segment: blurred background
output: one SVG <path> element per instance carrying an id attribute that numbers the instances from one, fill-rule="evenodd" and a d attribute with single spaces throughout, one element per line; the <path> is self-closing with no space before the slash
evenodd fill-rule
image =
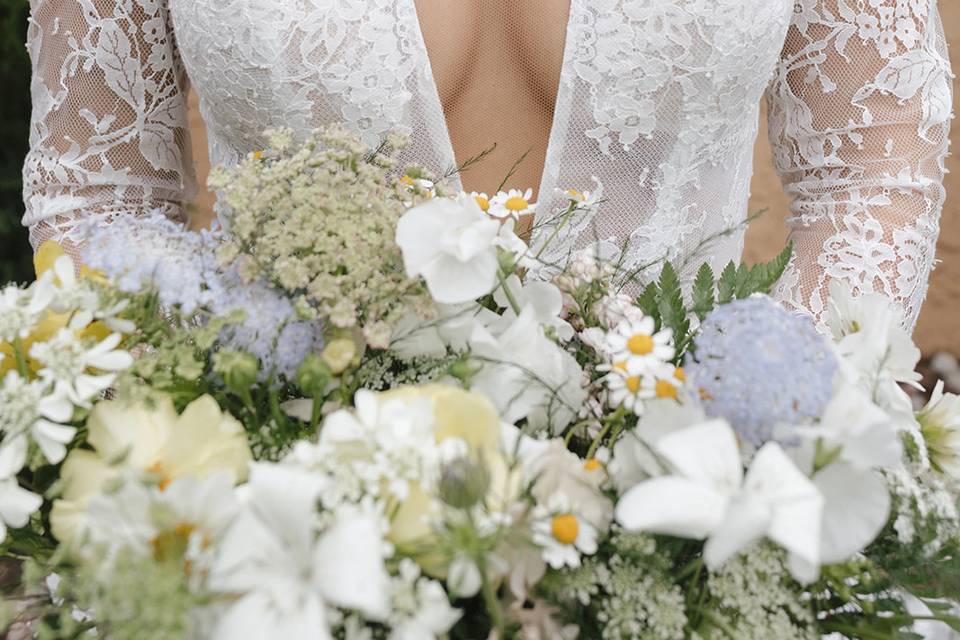
<path id="1" fill-rule="evenodd" d="M 28 0 L 0 0 L 0 84 L 4 94 L 0 100 L 0 281 L 31 279 L 32 271 L 26 233 L 18 224 L 22 213 L 20 185 L 21 162 L 26 151 L 29 110 L 29 68 L 24 47 Z M 952 354 L 960 354 L 960 214 L 960 120 L 952 129 L 954 156 L 947 161 L 953 173 L 947 176 L 948 199 L 943 214 L 938 253 L 939 263 L 931 279 L 929 294 L 914 337 L 927 357 L 926 365 L 933 367 L 940 376 L 952 379 L 952 386 L 960 388 L 960 368 Z M 761 132 L 755 151 L 755 174 L 752 187 L 751 213 L 766 209 L 767 213 L 754 222 L 749 229 L 745 259 L 749 262 L 769 259 L 781 250 L 786 236 L 783 219 L 788 209 L 779 181 L 773 170 L 765 130 L 765 123 L 761 123 Z M 960 72 L 960 3 L 956 0 L 941 0 L 940 4 L 955 70 Z M 191 96 L 190 111 L 193 146 L 199 184 L 204 185 L 209 166 L 206 155 L 206 138 L 196 106 L 195 96 Z M 213 198 L 208 192 L 202 191 L 195 202 L 195 221 L 200 224 L 209 219 Z M 960 93 L 955 80 L 955 92 Z"/>

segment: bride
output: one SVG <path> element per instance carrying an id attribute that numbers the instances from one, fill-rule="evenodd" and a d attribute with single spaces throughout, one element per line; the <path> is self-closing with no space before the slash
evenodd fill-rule
<path id="1" fill-rule="evenodd" d="M 496 152 L 461 175 L 463 189 L 492 194 L 519 157 L 528 152 L 505 187 L 538 186 L 525 200 L 538 199 L 533 245 L 553 237 L 545 256 L 556 261 L 599 240 L 624 244 L 628 268 L 665 258 L 682 262 L 698 251 L 718 267 L 741 254 L 760 98 L 765 92 L 775 161 L 793 205 L 790 223 L 796 252 L 776 292 L 786 305 L 817 317 L 824 312 L 826 284 L 834 278 L 883 293 L 900 304 L 911 327 L 917 316 L 934 259 L 951 104 L 950 71 L 935 0 L 222 0 L 33 0 L 28 45 L 33 62 L 31 150 L 24 166 L 25 223 L 35 245 L 48 238 L 75 243 L 78 221 L 93 217 L 103 221 L 159 208 L 179 218 L 194 193 L 185 104 L 188 81 L 199 95 L 213 163 L 230 165 L 264 145 L 262 130 L 286 126 L 298 133 L 340 122 L 374 146 L 392 129 L 412 134 L 403 159 L 441 173 L 497 142 Z M 556 230 L 549 219 L 562 189 L 595 189 L 594 177 L 603 187 L 604 204 L 593 222 L 573 220 Z"/>

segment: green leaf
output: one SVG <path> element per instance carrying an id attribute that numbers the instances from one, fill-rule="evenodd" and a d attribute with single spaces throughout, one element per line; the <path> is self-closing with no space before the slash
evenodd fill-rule
<path id="1" fill-rule="evenodd" d="M 688 315 L 684 302 L 679 278 L 675 269 L 668 261 L 663 267 L 659 283 L 660 297 L 658 306 L 660 314 L 661 326 L 670 328 L 673 332 L 678 354 L 684 351 L 690 329 Z"/>
<path id="2" fill-rule="evenodd" d="M 645 289 L 637 300 L 637 305 L 645 315 L 653 317 L 657 325 L 660 325 L 659 303 L 658 302 L 660 290 L 656 282 L 651 282 Z"/>
<path id="3" fill-rule="evenodd" d="M 733 300 L 736 287 L 736 283 L 737 269 L 735 263 L 731 261 L 724 269 L 721 274 L 718 284 L 718 304 L 725 304 Z"/>
<path id="4" fill-rule="evenodd" d="M 712 268 L 708 263 L 704 263 L 698 271 L 694 284 L 692 294 L 693 305 L 692 310 L 701 321 L 715 308 L 715 280 Z"/>

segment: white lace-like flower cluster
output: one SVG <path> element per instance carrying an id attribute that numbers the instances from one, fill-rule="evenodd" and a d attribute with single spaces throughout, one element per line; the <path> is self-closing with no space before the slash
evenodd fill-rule
<path id="1" fill-rule="evenodd" d="M 132 356 L 119 348 L 123 334 L 134 329 L 130 323 L 118 317 L 124 305 L 112 303 L 89 279 L 77 278 L 72 260 L 48 246 L 37 263 L 48 262 L 37 280 L 26 288 L 7 284 L 0 293 L 0 452 L 0 541 L 6 538 L 6 527 L 23 527 L 42 503 L 42 498 L 20 486 L 16 477 L 36 449 L 47 464 L 60 464 L 77 431 L 71 423 L 76 412 L 90 408 L 99 395 L 113 383 L 117 373 L 132 365 Z"/>

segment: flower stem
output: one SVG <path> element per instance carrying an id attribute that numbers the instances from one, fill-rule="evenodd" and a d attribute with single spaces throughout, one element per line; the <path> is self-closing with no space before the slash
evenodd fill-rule
<path id="1" fill-rule="evenodd" d="M 577 207 L 575 203 L 571 203 L 568 207 L 567 211 L 563 213 L 561 219 L 546 240 L 534 256 L 534 260 L 538 260 L 546 249 L 553 241 L 571 217 Z"/>
<path id="2" fill-rule="evenodd" d="M 17 371 L 24 379 L 29 379 L 29 368 L 27 364 L 22 341 L 20 337 L 16 337 L 13 342 L 13 348 L 15 356 Z"/>
<path id="3" fill-rule="evenodd" d="M 517 301 L 507 284 L 506 276 L 502 269 L 498 269 L 497 275 L 501 287 L 510 306 L 516 315 L 520 316 L 521 309 Z"/>

